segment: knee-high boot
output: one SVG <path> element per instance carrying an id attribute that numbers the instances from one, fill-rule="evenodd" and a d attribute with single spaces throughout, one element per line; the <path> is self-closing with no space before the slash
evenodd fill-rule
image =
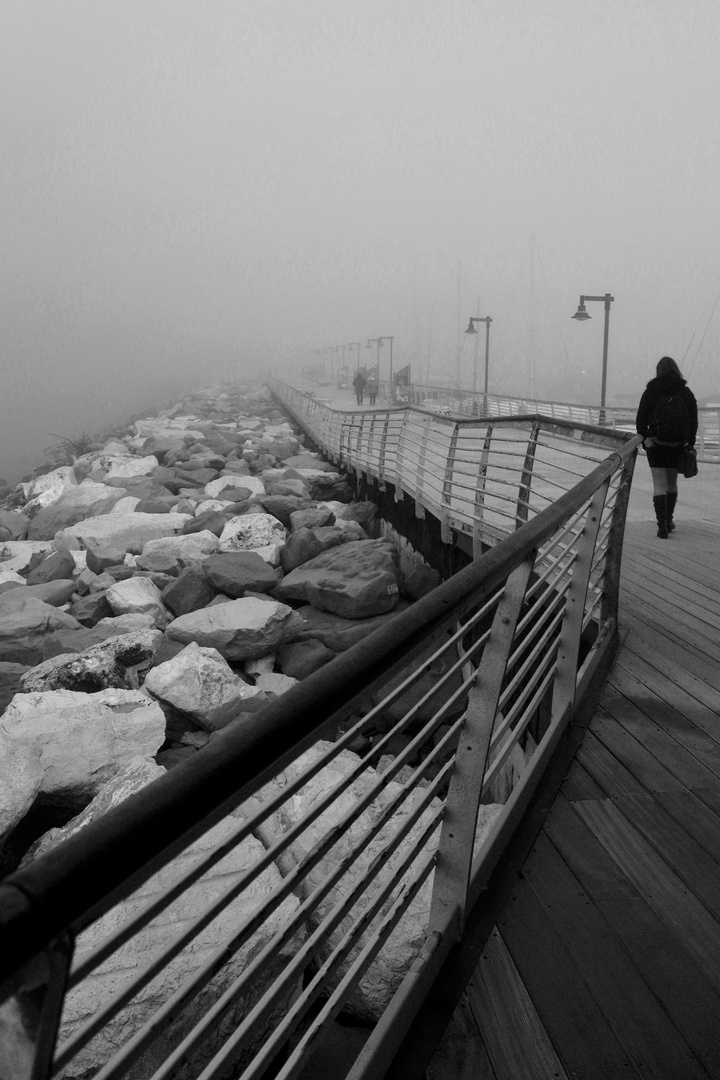
<path id="1" fill-rule="evenodd" d="M 675 529 L 675 525 L 673 519 L 674 511 L 677 500 L 678 494 L 677 492 L 668 492 L 667 497 L 667 503 L 666 524 L 669 533 Z"/>
<path id="2" fill-rule="evenodd" d="M 653 502 L 655 510 L 658 527 L 657 534 L 658 538 L 668 538 L 667 513 L 667 495 L 653 496 Z"/>

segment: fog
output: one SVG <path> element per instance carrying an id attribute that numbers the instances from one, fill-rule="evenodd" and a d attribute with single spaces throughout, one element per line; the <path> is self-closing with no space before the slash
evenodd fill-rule
<path id="1" fill-rule="evenodd" d="M 486 0 L 120 0 L 5 0 L 0 10 L 0 75 L 3 141 L 0 169 L 2 352 L 0 475 L 14 482 L 36 462 L 54 434 L 73 438 L 172 400 L 189 386 L 274 366 L 292 375 L 328 347 L 393 334 L 395 363 L 439 382 L 473 378 L 474 342 L 463 334 L 470 313 L 492 316 L 490 390 L 599 402 L 603 307 L 589 303 L 590 322 L 571 321 L 580 294 L 612 293 L 607 399 L 636 399 L 661 354 L 675 356 L 699 397 L 720 395 L 720 242 L 718 214 L 720 9 L 709 0 L 677 4 L 656 0 L 582 5 L 564 0 Z"/>

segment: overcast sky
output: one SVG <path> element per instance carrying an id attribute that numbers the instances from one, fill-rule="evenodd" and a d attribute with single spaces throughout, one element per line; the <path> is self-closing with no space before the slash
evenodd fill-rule
<path id="1" fill-rule="evenodd" d="M 592 322 L 571 322 L 580 294 L 613 293 L 607 397 L 640 393 L 661 354 L 676 356 L 698 395 L 719 394 L 720 268 L 720 7 L 712 0 L 606 0 L 602 5 L 554 0 L 254 0 L 3 0 L 0 10 L 2 400 L 0 407 L 0 476 L 27 470 L 52 436 L 90 431 L 239 367 L 308 363 L 315 349 L 393 334 L 396 363 L 441 380 L 471 377 L 473 342 L 462 336 L 470 312 L 492 315 L 491 390 L 599 401 L 603 305 L 588 304 Z"/>

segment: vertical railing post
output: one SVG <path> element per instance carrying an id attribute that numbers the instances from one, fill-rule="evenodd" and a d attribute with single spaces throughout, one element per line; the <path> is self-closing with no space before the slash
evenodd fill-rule
<path id="1" fill-rule="evenodd" d="M 625 462 L 620 473 L 608 537 L 605 565 L 605 574 L 601 602 L 601 619 L 603 623 L 610 619 L 617 621 L 619 599 L 621 566 L 624 531 L 633 474 L 637 455 L 631 455 Z"/>
<path id="2" fill-rule="evenodd" d="M 450 524 L 452 497 L 453 477 L 454 472 L 459 428 L 459 424 L 454 422 L 445 468 L 443 482 L 442 499 L 440 511 L 441 519 L 441 541 L 449 544 L 452 540 L 452 530 Z"/>
<path id="3" fill-rule="evenodd" d="M 474 683 L 470 690 L 449 787 L 438 850 L 429 920 L 430 933 L 447 923 L 448 914 L 454 913 L 454 931 L 458 939 L 463 933 L 478 812 L 494 722 L 505 678 L 506 669 L 535 556 L 534 552 L 510 574 L 495 612 L 489 637 L 484 648 Z"/>
<path id="4" fill-rule="evenodd" d="M 488 424 L 478 467 L 478 474 L 475 494 L 473 514 L 473 558 L 479 558 L 483 553 L 483 542 L 481 532 L 481 523 L 484 516 L 484 509 L 488 462 L 493 433 L 493 425 Z"/>
<path id="5" fill-rule="evenodd" d="M 558 653 L 553 692 L 552 713 L 553 719 L 565 712 L 574 709 L 580 645 L 588 587 L 603 510 L 610 481 L 606 480 L 595 493 L 588 508 L 584 526 L 577 543 L 577 552 L 568 589 L 558 645 Z"/>
<path id="6" fill-rule="evenodd" d="M 540 423 L 536 421 L 532 425 L 519 484 L 516 511 L 516 529 L 527 522 L 529 514 L 530 493 L 533 474 L 538 435 L 540 430 Z"/>
<path id="7" fill-rule="evenodd" d="M 417 474 L 417 483 L 415 497 L 415 507 L 416 517 L 425 517 L 424 502 L 424 481 L 425 477 L 427 453 L 429 442 L 432 419 L 430 415 L 426 414 L 422 419 L 423 430 L 422 432 L 418 465 Z"/>

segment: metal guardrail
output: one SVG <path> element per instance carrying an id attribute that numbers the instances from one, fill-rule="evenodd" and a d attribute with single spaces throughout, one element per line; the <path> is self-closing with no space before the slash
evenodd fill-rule
<path id="1" fill-rule="evenodd" d="M 491 418 L 537 414 L 549 418 L 590 425 L 604 425 L 628 432 L 635 432 L 636 409 L 612 406 L 584 405 L 523 397 L 478 393 L 467 389 L 442 387 L 432 385 L 415 384 L 398 389 L 405 403 L 434 411 L 444 410 L 453 415 Z M 699 460 L 709 463 L 720 462 L 720 405 L 698 408 L 698 432 L 696 446 Z"/>
<path id="2" fill-rule="evenodd" d="M 380 1077 L 442 961 L 462 932 L 464 919 L 498 861 L 537 782 L 588 684 L 617 639 L 617 603 L 623 526 L 638 439 L 563 428 L 557 433 L 536 418 L 491 437 L 425 415 L 388 410 L 363 424 L 292 395 L 287 404 L 306 415 L 345 464 L 413 484 L 419 503 L 444 515 L 445 528 L 486 529 L 476 518 L 492 512 L 507 534 L 492 550 L 261 711 L 223 730 L 192 760 L 159 778 L 0 884 L 1 1021 L 11 1038 L 13 1080 L 77 1075 L 98 1067 L 96 1078 L 261 1078 L 272 1064 L 279 1079 L 297 1076 L 326 1026 L 345 1009 L 376 1023 L 349 1076 L 354 1080 Z"/>

